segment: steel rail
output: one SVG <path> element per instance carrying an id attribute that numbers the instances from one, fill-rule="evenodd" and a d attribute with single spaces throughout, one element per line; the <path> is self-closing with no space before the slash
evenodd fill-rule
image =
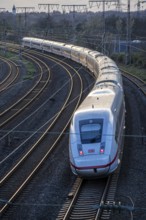
<path id="1" fill-rule="evenodd" d="M 122 71 L 122 75 L 128 79 L 137 86 L 139 90 L 141 90 L 144 95 L 146 95 L 146 82 L 138 77 L 134 75 L 129 72 L 124 70 L 121 68 L 119 69 Z"/>
<path id="2" fill-rule="evenodd" d="M 48 84 L 49 83 L 50 75 L 50 71 L 47 65 L 43 62 L 40 62 L 46 67 L 47 79 L 45 74 L 44 76 L 44 72 L 44 71 L 41 65 L 38 63 L 40 70 L 41 70 L 39 79 L 37 81 L 35 85 L 22 97 L 13 104 L 8 108 L 2 112 L 1 112 L 0 116 L 3 120 L 3 122 L 1 122 L 0 127 L 4 126 L 7 123 L 12 119 L 15 117 L 23 110 L 29 105 L 41 94 Z M 38 88 L 39 88 L 37 92 L 36 93 L 32 92 L 37 89 Z M 40 61 L 38 58 L 36 58 L 37 62 Z M 34 62 L 34 57 L 32 57 L 31 58 Z M 15 109 L 15 112 L 14 110 L 12 114 L 12 109 Z M 28 101 L 29 95 L 31 97 Z M 22 102 L 24 102 L 23 106 L 22 103 Z M 20 104 L 20 109 L 19 107 Z M 10 116 L 9 114 L 10 111 Z M 33 93 L 33 97 L 32 95 Z M 43 78 L 44 77 L 44 80 Z"/>
<path id="3" fill-rule="evenodd" d="M 56 116 L 59 115 L 59 112 L 57 112 L 54 116 L 54 117 L 58 117 Z M 64 68 L 69 75 L 70 75 L 69 71 L 65 68 Z M 71 92 L 68 94 L 68 98 L 69 96 L 69 95 Z M 71 80 L 72 82 L 72 77 Z M 49 130 L 51 127 L 50 125 L 50 127 Z M 53 59 L 52 58 L 52 60 L 53 60 Z M 63 104 L 63 106 L 64 106 L 64 105 Z M 53 124 L 53 123 L 52 122 L 52 124 Z M 28 139 L 29 141 L 29 138 Z"/>
<path id="4" fill-rule="evenodd" d="M 1 60 L 3 59 L 8 65 L 10 69 L 7 77 L 1 82 L 0 83 L 0 92 L 2 92 L 12 85 L 18 77 L 19 73 L 19 69 L 17 65 L 17 64 L 12 61 L 10 61 L 7 59 L 5 58 L 4 60 L 1 56 L 0 58 Z M 15 66 L 16 70 L 12 71 L 12 65 Z"/>
<path id="5" fill-rule="evenodd" d="M 67 123 L 66 124 L 66 125 L 60 133 L 53 144 L 52 145 L 49 150 L 41 160 L 35 168 L 31 173 L 25 180 L 17 190 L 8 200 L 7 204 L 6 204 L 2 207 L 0 212 L 2 213 L 5 209 L 11 202 L 24 186 L 36 171 L 42 164 L 43 162 L 52 150 L 53 148 L 57 143 L 65 130 L 69 124 L 71 119 L 71 115 Z M 59 117 L 67 104 L 67 103 L 69 100 L 69 98 L 71 94 L 71 91 L 63 106 L 61 110 L 57 115 L 57 119 L 56 117 L 55 122 Z M 76 108 L 75 106 L 76 109 L 78 105 L 79 104 L 82 92 L 82 82 L 81 84 L 81 93 L 76 104 Z M 49 127 L 43 135 L 44 137 L 48 131 Z M 79 75 L 80 81 L 81 79 Z M 1 181 L 4 183 L 3 181 L 5 180 Z M 38 142 L 40 141 L 39 139 Z"/>
<path id="6" fill-rule="evenodd" d="M 0 56 L 0 65 L 2 65 L 2 62 L 7 64 L 7 65 L 9 68 L 9 70 L 7 74 L 4 79 L 3 78 L 1 82 L 0 80 L 0 86 L 6 82 L 10 76 L 11 74 L 11 67 L 10 62 L 6 59 L 4 59 L 4 58 Z M 1 92 L 1 87 L 0 90 Z"/>

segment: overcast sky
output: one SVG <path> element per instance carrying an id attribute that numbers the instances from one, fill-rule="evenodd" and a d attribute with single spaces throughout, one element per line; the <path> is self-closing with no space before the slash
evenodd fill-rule
<path id="1" fill-rule="evenodd" d="M 57 4 L 61 5 L 66 4 L 85 4 L 89 9 L 89 0 L 0 0 L 0 8 L 4 8 L 9 11 L 11 11 L 14 4 L 17 7 L 35 7 L 35 11 L 40 11 L 39 7 L 38 9 L 38 4 Z M 131 8 L 132 10 L 136 10 L 138 8 L 134 5 L 139 1 L 137 0 L 131 0 Z M 128 0 L 121 0 L 121 2 L 122 4 L 127 4 Z M 123 5 L 122 7 L 123 11 L 126 11 L 126 5 L 125 6 Z M 146 4 L 143 4 L 143 9 L 146 9 Z M 98 7 L 94 7 L 97 11 L 98 9 Z M 61 7 L 58 9 L 61 10 Z M 102 9 L 101 5 L 100 8 L 101 9 Z M 93 8 L 92 9 L 89 10 L 93 10 Z M 41 10 L 43 10 L 42 8 Z"/>

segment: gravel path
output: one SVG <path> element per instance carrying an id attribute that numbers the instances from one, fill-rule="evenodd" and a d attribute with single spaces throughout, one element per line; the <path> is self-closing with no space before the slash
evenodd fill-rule
<path id="1" fill-rule="evenodd" d="M 127 109 L 126 118 L 126 136 L 125 140 L 123 157 L 120 175 L 119 177 L 118 188 L 115 201 L 121 201 L 122 204 L 126 206 L 133 206 L 134 203 L 135 210 L 133 213 L 134 220 L 146 220 L 146 186 L 145 182 L 146 174 L 146 144 L 144 144 L 144 138 L 142 138 L 142 135 L 146 135 L 146 116 L 145 112 L 146 108 L 146 97 L 143 96 L 138 89 L 137 89 L 128 81 L 124 79 L 124 87 L 126 99 L 126 111 Z M 132 219 L 128 211 L 124 210 L 119 213 L 115 212 L 113 215 L 112 220 L 125 220 Z"/>

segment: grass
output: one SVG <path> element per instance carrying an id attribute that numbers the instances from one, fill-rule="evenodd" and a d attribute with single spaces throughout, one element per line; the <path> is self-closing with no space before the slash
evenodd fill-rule
<path id="1" fill-rule="evenodd" d="M 120 63 L 119 68 L 120 68 L 130 73 L 135 76 L 136 76 L 146 82 L 146 69 L 144 68 L 136 67 L 132 65 L 126 65 L 128 66 L 124 65 L 121 65 Z"/>
<path id="2" fill-rule="evenodd" d="M 146 69 L 144 68 L 139 67 L 132 65 L 126 65 L 128 66 L 119 63 L 118 67 L 132 74 L 133 75 L 134 75 L 146 82 Z M 33 63 L 25 59 L 22 59 L 21 61 L 25 67 L 27 71 L 27 74 L 24 79 L 32 79 L 34 75 L 35 71 L 35 67 Z M 20 60 L 19 55 L 17 55 L 13 53 L 8 51 L 7 51 L 4 56 L 4 52 L 0 51 L 0 55 L 3 56 L 7 57 L 6 58 L 16 62 L 20 63 Z"/>
<path id="3" fill-rule="evenodd" d="M 3 51 L 0 51 L 0 55 L 10 60 L 15 62 L 20 65 L 23 64 L 25 66 L 27 73 L 25 77 L 23 78 L 26 79 L 32 79 L 34 76 L 35 71 L 35 67 L 33 63 L 23 58 L 21 60 L 18 54 L 17 56 L 15 53 L 8 51 L 7 50 L 5 54 Z"/>
<path id="4" fill-rule="evenodd" d="M 25 65 L 25 66 L 27 70 L 27 75 L 23 78 L 26 79 L 32 79 L 34 77 L 35 69 L 34 64 L 24 59 L 22 59 L 23 65 Z"/>

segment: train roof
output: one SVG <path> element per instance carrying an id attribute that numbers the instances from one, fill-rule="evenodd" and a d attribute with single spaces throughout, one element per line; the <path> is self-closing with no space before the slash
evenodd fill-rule
<path id="1" fill-rule="evenodd" d="M 106 83 L 110 83 L 108 82 L 115 84 L 113 85 L 118 85 L 122 86 L 122 79 L 120 74 L 116 74 L 112 72 L 110 74 L 107 70 L 107 72 L 100 74 L 97 80 L 96 79 L 96 84 L 95 85 L 99 84 L 103 82 Z"/>
<path id="2" fill-rule="evenodd" d="M 96 58 L 103 55 L 100 53 L 101 52 L 91 50 L 89 53 L 89 57 L 90 56 L 94 58 Z"/>
<path id="3" fill-rule="evenodd" d="M 83 47 L 79 46 L 73 45 L 73 49 L 75 49 L 77 51 L 83 51 L 85 49 Z"/>
<path id="4" fill-rule="evenodd" d="M 51 41 L 52 45 L 55 46 L 64 46 L 65 44 L 66 43 L 59 42 L 55 42 L 57 41 L 53 42 L 55 41 Z M 48 43 L 50 42 L 49 40 Z"/>
<path id="5" fill-rule="evenodd" d="M 101 86 L 100 86 L 96 89 L 92 90 L 86 98 L 81 104 L 76 112 L 78 113 L 90 111 L 98 111 L 102 110 L 104 111 L 109 110 L 114 110 L 116 105 L 119 103 L 122 97 L 122 93 L 121 90 L 118 86 L 108 85 L 103 85 Z"/>

